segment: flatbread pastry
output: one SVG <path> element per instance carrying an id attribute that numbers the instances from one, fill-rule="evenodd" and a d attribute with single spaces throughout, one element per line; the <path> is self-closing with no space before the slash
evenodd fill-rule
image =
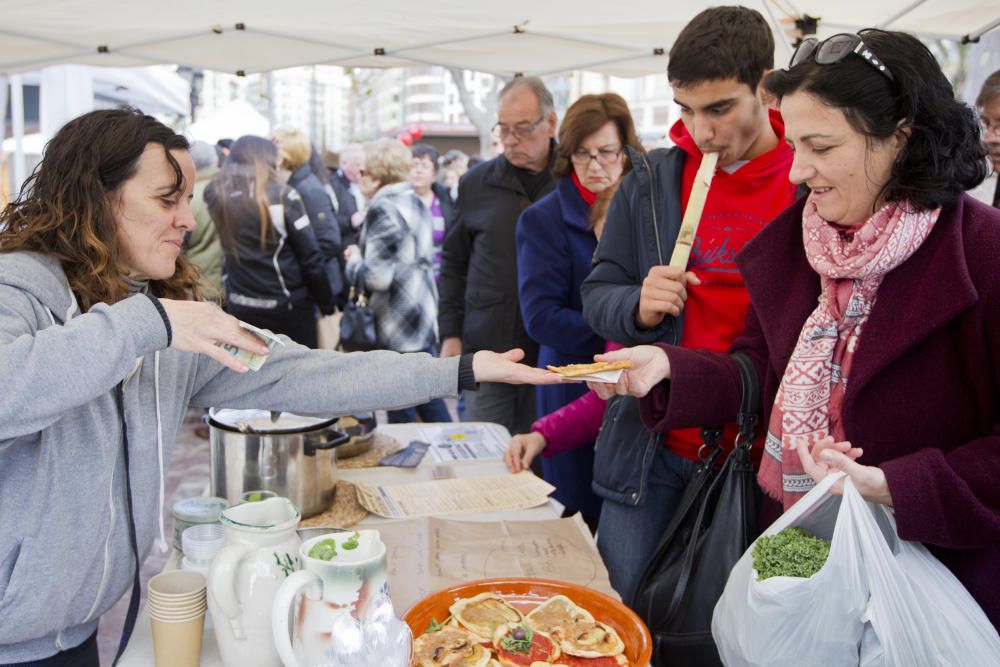
<path id="1" fill-rule="evenodd" d="M 545 368 L 550 371 L 566 377 L 574 377 L 588 375 L 600 372 L 618 370 L 630 369 L 634 366 L 630 360 L 620 360 L 622 361 L 604 362 L 597 362 L 585 364 L 571 364 L 563 366 L 555 366 L 549 365 Z"/>
<path id="2" fill-rule="evenodd" d="M 534 630 L 550 633 L 559 627 L 579 620 L 594 621 L 593 617 L 588 611 L 577 605 L 568 597 L 561 595 L 555 595 L 536 607 L 525 616 L 524 622 Z"/>
<path id="3" fill-rule="evenodd" d="M 416 667 L 485 667 L 491 662 L 491 652 L 479 643 L 479 639 L 466 630 L 449 626 L 445 626 L 439 630 L 421 635 L 415 639 L 413 663 Z"/>
<path id="4" fill-rule="evenodd" d="M 523 619 L 522 613 L 507 603 L 504 598 L 494 593 L 483 593 L 473 597 L 457 600 L 449 609 L 454 618 L 460 625 L 474 634 L 484 642 L 491 642 L 498 626 L 509 623 L 520 623 Z"/>
<path id="5" fill-rule="evenodd" d="M 498 626 L 493 637 L 493 646 L 496 651 L 497 657 L 502 667 L 532 667 L 536 665 L 549 665 L 555 659 L 559 657 L 561 651 L 557 642 L 547 633 L 535 631 L 521 623 L 511 623 Z"/>
<path id="6" fill-rule="evenodd" d="M 584 658 L 563 653 L 551 664 L 556 665 L 563 665 L 571 667 L 629 667 L 628 659 L 622 654 L 611 656 L 604 656 L 596 658 Z"/>
<path id="7" fill-rule="evenodd" d="M 576 621 L 560 627 L 553 631 L 553 635 L 559 640 L 560 647 L 563 652 L 570 655 L 586 658 L 594 658 L 621 654 L 624 650 L 624 643 L 613 629 L 602 623 L 591 621 Z"/>

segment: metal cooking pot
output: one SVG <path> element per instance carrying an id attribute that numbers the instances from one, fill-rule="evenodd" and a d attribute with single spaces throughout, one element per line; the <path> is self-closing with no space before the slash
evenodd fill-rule
<path id="1" fill-rule="evenodd" d="M 299 509 L 303 518 L 315 515 L 327 509 L 333 501 L 336 481 L 335 446 L 348 441 L 349 436 L 333 428 L 336 420 L 282 413 L 272 420 L 272 413 L 265 410 L 212 409 L 209 413 L 210 441 L 210 471 L 211 495 L 224 498 L 233 504 L 240 503 L 242 493 L 267 489 L 290 499 Z"/>

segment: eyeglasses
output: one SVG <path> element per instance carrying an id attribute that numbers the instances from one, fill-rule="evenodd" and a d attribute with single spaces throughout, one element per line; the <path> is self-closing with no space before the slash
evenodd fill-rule
<path id="1" fill-rule="evenodd" d="M 991 121 L 982 116 L 980 119 L 980 123 L 983 129 L 984 134 L 992 132 L 994 134 L 1000 136 L 1000 120 Z"/>
<path id="2" fill-rule="evenodd" d="M 792 56 L 789 67 L 793 67 L 812 58 L 817 64 L 824 65 L 836 63 L 853 53 L 862 58 L 891 81 L 895 80 L 890 71 L 864 42 L 861 37 L 855 34 L 841 33 L 820 41 L 811 37 L 801 42 Z"/>
<path id="3" fill-rule="evenodd" d="M 570 157 L 572 163 L 578 166 L 588 166 L 591 160 L 596 160 L 599 165 L 606 166 L 613 164 L 618 160 L 622 153 L 622 148 L 615 149 L 601 148 L 595 154 L 584 150 L 579 150 L 572 153 Z"/>
<path id="4" fill-rule="evenodd" d="M 367 169 L 361 168 L 357 171 L 359 172 L 359 176 L 362 177 L 366 176 L 370 173 L 366 170 Z"/>
<path id="5" fill-rule="evenodd" d="M 544 115 L 533 123 L 519 123 L 511 127 L 506 126 L 499 123 L 493 126 L 492 131 L 493 136 L 501 140 L 505 139 L 512 134 L 519 139 L 527 139 L 545 119 Z"/>

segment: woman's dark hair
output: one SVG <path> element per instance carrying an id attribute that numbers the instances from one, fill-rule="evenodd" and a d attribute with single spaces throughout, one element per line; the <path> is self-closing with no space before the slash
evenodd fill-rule
<path id="1" fill-rule="evenodd" d="M 951 85 L 928 49 L 917 38 L 905 33 L 868 29 L 858 33 L 870 49 L 885 65 L 895 78 L 893 82 L 859 56 L 849 55 L 832 64 L 819 64 L 811 59 L 787 70 L 774 71 L 765 78 L 765 88 L 779 99 L 796 92 L 808 93 L 826 105 L 841 110 L 851 127 L 872 141 L 885 140 L 902 129 L 908 134 L 877 201 L 909 201 L 923 209 L 930 210 L 952 203 L 965 191 L 979 184 L 987 176 L 986 151 L 981 141 L 978 121 L 973 110 L 956 99 Z"/>
<path id="2" fill-rule="evenodd" d="M 213 179 L 211 186 L 215 192 L 205 198 L 223 246 L 234 251 L 235 226 L 248 210 L 248 203 L 252 203 L 251 209 L 255 208 L 259 221 L 259 236 L 262 249 L 266 247 L 268 235 L 273 230 L 270 212 L 269 184 L 281 185 L 277 175 L 279 153 L 277 147 L 268 139 L 246 134 L 231 145 L 230 152 L 218 174 Z"/>
<path id="3" fill-rule="evenodd" d="M 423 143 L 418 143 L 411 148 L 411 152 L 413 159 L 421 159 L 425 158 L 429 160 L 435 173 L 438 171 L 439 153 L 435 147 L 429 144 Z"/>
<path id="4" fill-rule="evenodd" d="M 582 95 L 568 108 L 559 129 L 557 149 L 557 157 L 553 172 L 558 177 L 568 177 L 574 169 L 571 160 L 572 154 L 579 149 L 584 140 L 610 122 L 614 123 L 622 146 L 629 146 L 640 152 L 644 150 L 638 138 L 628 105 L 622 97 L 614 93 Z M 626 172 L 630 167 L 626 153 L 624 165 Z"/>
<path id="5" fill-rule="evenodd" d="M 185 185 L 181 168 L 170 150 L 188 150 L 188 141 L 162 123 L 134 108 L 124 107 L 86 113 L 66 123 L 47 144 L 43 158 L 23 186 L 17 199 L 8 204 L 0 215 L 0 252 L 29 250 L 57 257 L 83 312 L 98 302 L 115 303 L 129 295 L 114 212 L 116 191 L 137 173 L 139 159 L 150 144 L 159 144 L 175 176 L 171 195 L 182 191 Z M 177 258 L 175 274 L 168 279 L 150 281 L 150 290 L 158 296 L 179 299 L 198 298 L 197 271 L 184 255 Z"/>

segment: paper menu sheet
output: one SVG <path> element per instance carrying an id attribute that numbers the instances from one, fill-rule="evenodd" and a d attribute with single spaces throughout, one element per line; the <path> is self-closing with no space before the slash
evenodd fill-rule
<path id="1" fill-rule="evenodd" d="M 433 462 L 449 462 L 465 460 L 503 459 L 508 441 L 502 436 L 504 432 L 487 424 L 479 425 L 459 425 L 443 426 L 421 426 L 420 431 L 420 438 L 431 445 L 429 452 L 429 460 Z"/>
<path id="2" fill-rule="evenodd" d="M 413 519 L 382 524 L 378 528 L 387 549 L 390 595 L 397 613 L 401 613 L 419 600 L 436 591 L 458 584 L 485 578 L 514 577 L 533 577 L 560 580 L 589 587 L 618 599 L 609 582 L 607 572 L 587 527 L 578 515 L 572 518 L 537 521 L 512 521 L 482 522 L 429 518 Z"/>
<path id="3" fill-rule="evenodd" d="M 544 504 L 554 487 L 527 470 L 514 475 L 506 474 L 495 476 L 436 480 L 404 484 L 378 485 L 357 483 L 357 494 L 359 502 L 370 511 L 386 518 L 405 518 L 462 513 L 482 513 L 525 509 Z"/>

